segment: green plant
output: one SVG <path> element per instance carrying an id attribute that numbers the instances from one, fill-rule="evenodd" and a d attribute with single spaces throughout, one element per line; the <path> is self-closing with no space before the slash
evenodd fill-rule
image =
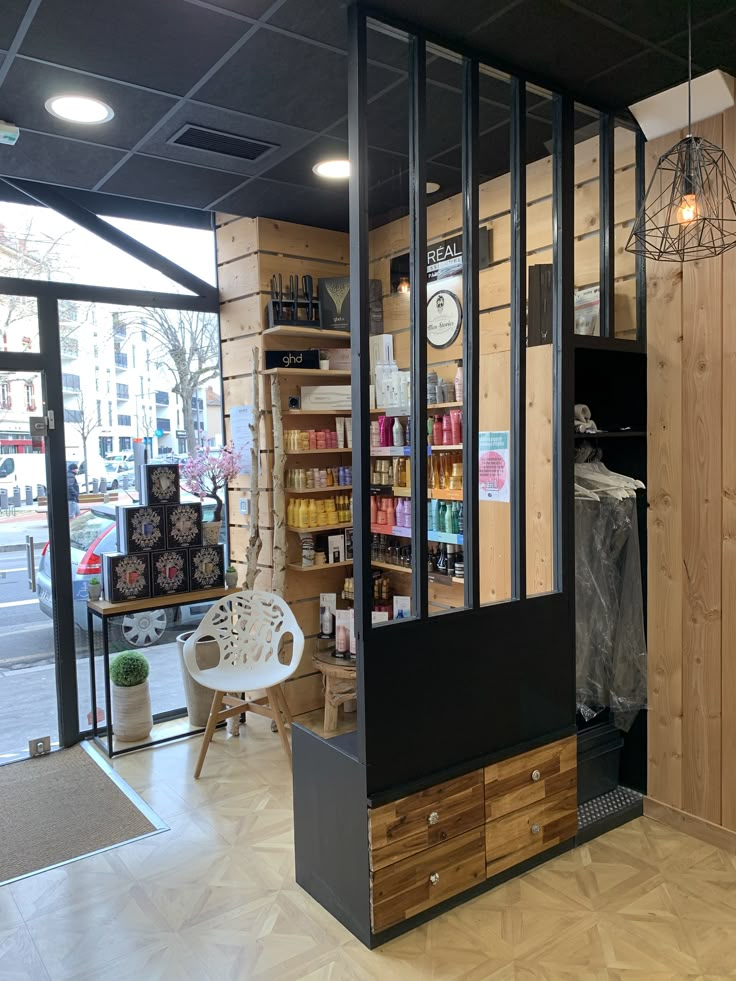
<path id="1" fill-rule="evenodd" d="M 92 586 L 100 585 L 100 579 L 97 577 L 92 576 L 89 580 L 89 585 L 94 585 Z"/>
<path id="2" fill-rule="evenodd" d="M 144 655 L 137 651 L 124 651 L 117 655 L 110 664 L 110 677 L 113 684 L 119 687 L 132 687 L 142 684 L 147 678 L 149 674 L 149 664 Z"/>
<path id="3" fill-rule="evenodd" d="M 225 570 L 227 574 L 236 574 L 237 572 L 236 568 L 232 565 L 231 565 L 229 566 L 228 566 L 226 570 Z"/>

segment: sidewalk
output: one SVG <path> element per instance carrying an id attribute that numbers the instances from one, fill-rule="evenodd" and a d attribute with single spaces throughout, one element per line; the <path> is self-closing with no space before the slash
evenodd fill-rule
<path id="1" fill-rule="evenodd" d="M 58 745 L 59 739 L 57 715 L 55 672 L 53 664 L 43 664 L 25 668 L 0 671 L 0 764 L 27 756 L 29 739 L 51 735 L 52 746 Z M 175 710 L 185 706 L 184 688 L 181 677 L 177 644 L 170 642 L 143 650 L 151 666 L 149 678 L 153 714 Z M 85 657 L 77 659 L 77 675 L 79 698 L 80 728 L 85 729 L 89 727 L 87 716 L 90 709 L 89 660 Z M 102 656 L 95 658 L 95 672 L 97 688 L 97 707 L 104 713 L 105 706 Z"/>

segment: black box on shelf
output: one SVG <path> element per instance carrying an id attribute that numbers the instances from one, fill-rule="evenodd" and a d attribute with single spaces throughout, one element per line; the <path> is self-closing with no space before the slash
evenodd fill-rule
<path id="1" fill-rule="evenodd" d="M 187 549 L 169 549 L 151 553 L 151 564 L 152 596 L 161 596 L 182 593 L 189 591 L 189 566 Z"/>
<path id="2" fill-rule="evenodd" d="M 350 282 L 349 277 L 321 278 L 318 285 L 321 325 L 323 329 L 344 331 L 350 328 Z M 383 313 L 383 286 L 381 280 L 370 279 L 369 284 L 369 300 L 370 334 L 382 333 L 384 328 Z"/>
<path id="3" fill-rule="evenodd" d="M 265 369 L 282 368 L 319 369 L 319 349 L 308 349 L 306 350 L 269 350 L 265 352 Z"/>
<path id="4" fill-rule="evenodd" d="M 529 266 L 528 275 L 529 280 L 528 291 L 528 347 L 552 344 L 553 336 L 553 264 L 544 264 L 533 264 Z"/>
<path id="5" fill-rule="evenodd" d="M 189 568 L 190 590 L 203 590 L 224 587 L 224 545 L 205 545 L 200 547 L 190 548 L 188 552 L 189 556 Z"/>
<path id="6" fill-rule="evenodd" d="M 102 557 L 103 581 L 103 595 L 108 602 L 120 602 L 151 598 L 151 568 L 150 555 L 146 553 L 127 554 L 118 552 L 116 553 L 104 553 Z"/>
<path id="7" fill-rule="evenodd" d="M 144 552 L 162 548 L 166 545 L 165 532 L 165 512 L 162 506 L 133 506 L 118 506 L 116 510 L 117 519 L 118 549 L 121 553 L 131 553 Z"/>
<path id="8" fill-rule="evenodd" d="M 154 464 L 148 463 L 142 465 L 140 469 L 140 505 L 162 505 L 180 503 L 180 476 L 178 464 Z"/>
<path id="9" fill-rule="evenodd" d="M 198 546 L 202 545 L 202 508 L 200 503 L 182 503 L 166 506 L 166 548 L 181 548 Z"/>

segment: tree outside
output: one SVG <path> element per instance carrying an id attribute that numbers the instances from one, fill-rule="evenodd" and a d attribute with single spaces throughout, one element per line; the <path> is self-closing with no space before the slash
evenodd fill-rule
<path id="1" fill-rule="evenodd" d="M 182 400 L 182 428 L 186 433 L 188 452 L 193 453 L 202 442 L 195 421 L 194 402 L 202 385 L 219 376 L 219 336 L 217 316 L 206 313 L 148 308 L 123 314 L 121 318 L 128 328 L 128 337 L 136 333 L 146 341 L 152 357 L 160 368 L 168 372 L 173 382 L 171 391 Z"/>

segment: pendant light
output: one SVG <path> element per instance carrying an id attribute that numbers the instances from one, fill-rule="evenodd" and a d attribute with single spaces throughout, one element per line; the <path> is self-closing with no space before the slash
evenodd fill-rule
<path id="1" fill-rule="evenodd" d="M 688 134 L 660 157 L 625 249 L 658 260 L 681 262 L 719 255 L 736 246 L 736 172 L 724 150 L 691 132 L 692 40 L 691 5 L 688 1 Z"/>

